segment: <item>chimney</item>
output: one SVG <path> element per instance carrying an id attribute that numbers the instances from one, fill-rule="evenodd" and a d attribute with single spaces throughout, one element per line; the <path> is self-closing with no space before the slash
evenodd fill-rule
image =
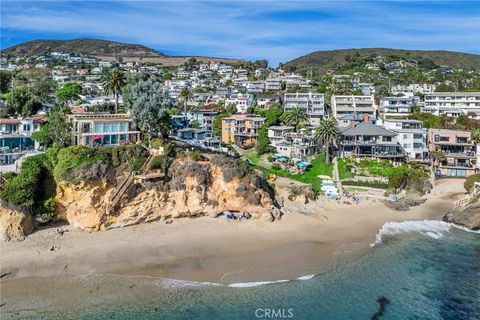
<path id="1" fill-rule="evenodd" d="M 364 113 L 363 116 L 363 120 L 364 122 L 368 122 L 369 118 L 369 115 L 366 113 Z"/>
<path id="2" fill-rule="evenodd" d="M 354 128 L 355 126 L 355 120 L 351 120 L 351 128 Z"/>

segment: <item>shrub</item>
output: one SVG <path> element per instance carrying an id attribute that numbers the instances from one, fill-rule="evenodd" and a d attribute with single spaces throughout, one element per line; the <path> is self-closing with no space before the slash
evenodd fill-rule
<path id="1" fill-rule="evenodd" d="M 167 160 L 165 156 L 155 156 L 151 161 L 149 169 L 164 169 L 167 162 Z"/>
<path id="2" fill-rule="evenodd" d="M 281 169 L 280 165 L 276 164 L 273 164 L 271 167 L 272 170 L 281 170 Z"/>
<path id="3" fill-rule="evenodd" d="M 468 193 L 473 191 L 474 182 L 480 182 L 480 174 L 474 174 L 476 175 L 472 175 L 468 177 L 467 177 L 464 183 L 464 187 Z"/>
<path id="4" fill-rule="evenodd" d="M 202 161 L 206 160 L 206 156 L 205 158 L 202 153 L 198 150 L 196 150 L 189 153 L 189 158 L 194 161 Z"/>
<path id="5" fill-rule="evenodd" d="M 87 146 L 72 146 L 67 148 L 61 149 L 58 153 L 57 162 L 54 169 L 53 173 L 56 181 L 69 180 L 70 172 L 79 168 L 84 168 L 89 165 L 102 161 L 109 163 L 110 161 L 107 151 Z"/>

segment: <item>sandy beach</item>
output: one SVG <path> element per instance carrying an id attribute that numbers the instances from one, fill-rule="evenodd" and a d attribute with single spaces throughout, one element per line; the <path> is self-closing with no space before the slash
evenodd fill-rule
<path id="1" fill-rule="evenodd" d="M 424 203 L 405 212 L 392 211 L 379 201 L 363 201 L 358 205 L 347 205 L 323 199 L 313 204 L 320 209 L 313 214 L 286 213 L 281 220 L 272 223 L 255 220 L 251 221 L 228 221 L 224 218 L 177 219 L 171 225 L 162 221 L 99 232 L 89 233 L 72 229 L 67 225 L 38 230 L 22 242 L 2 242 L 1 249 L 2 296 L 2 301 L 12 304 L 12 299 L 26 287 L 26 283 L 35 283 L 39 277 L 60 276 L 106 274 L 158 277 L 228 284 L 242 282 L 288 279 L 332 268 L 369 250 L 377 232 L 385 222 L 411 220 L 440 219 L 452 206 L 454 199 L 458 199 L 464 193 L 463 180 L 452 179 L 439 181 Z M 58 234 L 57 227 L 66 231 L 62 235 Z"/>

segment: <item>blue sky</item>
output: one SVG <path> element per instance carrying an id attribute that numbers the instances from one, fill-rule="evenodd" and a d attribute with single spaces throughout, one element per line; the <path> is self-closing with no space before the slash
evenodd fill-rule
<path id="1" fill-rule="evenodd" d="M 437 2 L 399 1 L 263 1 L 94 1 L 35 1 L 1 0 L 1 49 L 24 41 L 41 38 L 46 39 L 66 39 L 80 37 L 89 37 L 143 44 L 168 54 L 183 55 L 201 55 L 231 57 L 250 59 L 268 59 L 272 66 L 314 51 L 347 48 L 380 47 L 411 49 L 440 49 L 476 53 L 480 53 L 480 2 L 444 1 Z"/>

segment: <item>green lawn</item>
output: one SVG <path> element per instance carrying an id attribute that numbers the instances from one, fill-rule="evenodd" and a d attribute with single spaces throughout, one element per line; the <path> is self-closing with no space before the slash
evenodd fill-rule
<path id="1" fill-rule="evenodd" d="M 321 175 L 332 177 L 333 165 L 331 164 L 327 165 L 325 161 L 325 154 L 321 154 L 316 156 L 316 157 L 311 163 L 312 166 L 306 171 L 302 174 L 292 174 L 287 171 L 283 169 L 267 168 L 256 165 L 254 165 L 255 168 L 267 174 L 273 173 L 279 176 L 289 178 L 294 180 L 312 185 L 313 189 L 319 192 L 321 185 L 321 180 L 316 176 Z"/>
<path id="2" fill-rule="evenodd" d="M 245 151 L 245 156 L 252 164 L 256 164 L 261 160 L 261 156 L 258 155 L 256 151 L 256 149 L 253 149 L 246 152 Z"/>

